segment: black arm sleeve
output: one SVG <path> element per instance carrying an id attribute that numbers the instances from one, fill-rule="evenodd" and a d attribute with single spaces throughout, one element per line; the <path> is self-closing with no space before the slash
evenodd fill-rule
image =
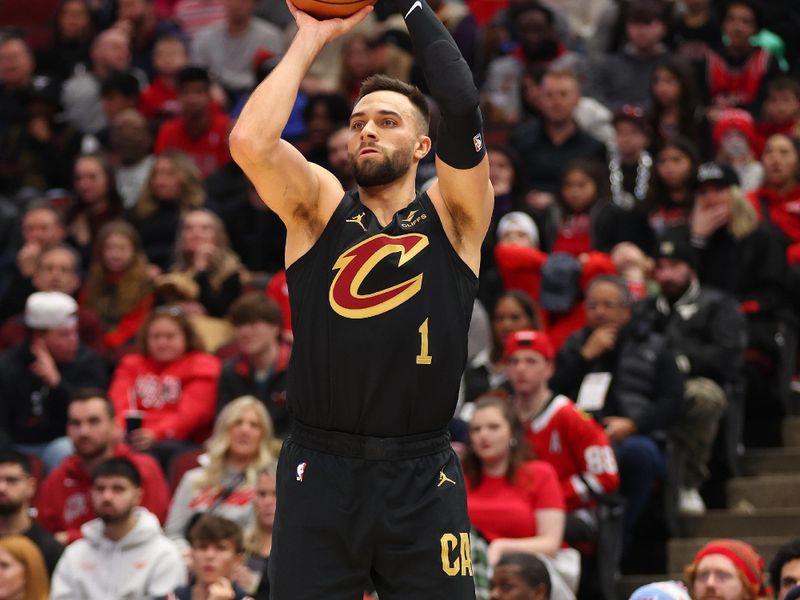
<path id="1" fill-rule="evenodd" d="M 396 4 L 404 16 L 415 51 L 416 58 L 420 63 L 431 94 L 439 106 L 441 117 L 437 138 L 437 154 L 446 164 L 459 169 L 469 169 L 480 163 L 485 154 L 481 114 L 479 108 L 479 94 L 470 69 L 449 33 L 425 0 L 396 0 Z"/>

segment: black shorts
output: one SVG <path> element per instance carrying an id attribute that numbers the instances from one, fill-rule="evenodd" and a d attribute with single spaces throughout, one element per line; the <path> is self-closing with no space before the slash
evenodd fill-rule
<path id="1" fill-rule="evenodd" d="M 277 475 L 277 510 L 273 534 L 273 544 L 268 567 L 272 600 L 360 600 L 372 582 L 381 600 L 475 600 L 469 544 L 469 523 L 463 474 L 458 458 L 450 447 L 448 435 L 387 439 L 369 438 L 297 427 L 282 446 Z"/>

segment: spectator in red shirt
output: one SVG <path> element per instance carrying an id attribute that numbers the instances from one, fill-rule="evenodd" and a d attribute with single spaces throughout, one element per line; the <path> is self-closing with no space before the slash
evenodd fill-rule
<path id="1" fill-rule="evenodd" d="M 160 128 L 155 145 L 155 153 L 159 154 L 167 149 L 174 148 L 182 150 L 192 158 L 200 171 L 203 178 L 207 177 L 213 171 L 230 161 L 230 155 L 227 142 L 230 126 L 228 116 L 213 112 L 211 104 L 211 82 L 207 71 L 201 67 L 188 66 L 177 72 L 176 85 L 182 116 L 168 121 Z"/>
<path id="2" fill-rule="evenodd" d="M 69 405 L 67 431 L 76 451 L 68 457 L 44 479 L 39 495 L 37 506 L 38 514 L 37 521 L 65 544 L 81 537 L 80 526 L 95 517 L 91 499 L 91 474 L 97 465 L 109 458 L 122 457 L 129 459 L 136 467 L 141 476 L 143 494 L 141 504 L 164 522 L 170 502 L 168 489 L 162 473 L 156 461 L 148 455 L 133 452 L 127 445 L 118 442 L 120 433 L 114 418 L 114 407 L 101 390 L 87 389 L 77 393 Z"/>
<path id="3" fill-rule="evenodd" d="M 201 445 L 209 436 L 215 413 L 216 389 L 221 367 L 217 358 L 200 350 L 200 342 L 184 311 L 174 306 L 164 306 L 152 311 L 140 330 L 139 352 L 127 355 L 121 359 L 114 374 L 109 393 L 115 407 L 118 422 L 123 425 L 127 414 L 134 411 L 143 413 L 140 427 L 130 433 L 130 443 L 137 451 L 147 451 L 156 456 L 167 473 L 173 455 L 180 451 Z"/>
<path id="4" fill-rule="evenodd" d="M 167 35 L 159 38 L 154 47 L 153 60 L 156 75 L 150 84 L 141 92 L 139 110 L 149 121 L 156 120 L 160 122 L 180 116 L 180 104 L 176 87 L 177 75 L 188 63 L 188 53 L 184 42 L 179 35 Z"/>
<path id="5" fill-rule="evenodd" d="M 762 141 L 777 133 L 781 133 L 791 137 L 797 137 L 800 132 L 800 82 L 791 77 L 783 76 L 772 80 L 767 88 L 767 92 L 761 114 L 761 120 L 756 124 L 757 131 Z"/>
<path id="6" fill-rule="evenodd" d="M 530 455 L 520 423 L 510 406 L 503 400 L 495 398 L 483 398 L 478 401 L 470 423 L 470 446 L 464 461 L 470 522 L 489 541 L 488 558 L 493 566 L 504 554 L 516 552 L 539 553 L 554 557 L 561 546 L 565 521 L 565 504 L 555 469 L 546 462 L 528 460 Z"/>
<path id="7" fill-rule="evenodd" d="M 607 437 L 598 423 L 589 415 L 577 409 L 573 401 L 565 396 L 554 394 L 546 384 L 554 371 L 555 349 L 545 333 L 529 330 L 512 333 L 507 340 L 505 349 L 506 369 L 514 393 L 511 399 L 511 404 L 524 427 L 524 435 L 534 454 L 554 467 L 559 478 L 568 511 L 565 538 L 568 543 L 592 541 L 596 537 L 597 521 L 592 509 L 595 505 L 595 497 L 613 493 L 620 484 L 616 460 Z"/>

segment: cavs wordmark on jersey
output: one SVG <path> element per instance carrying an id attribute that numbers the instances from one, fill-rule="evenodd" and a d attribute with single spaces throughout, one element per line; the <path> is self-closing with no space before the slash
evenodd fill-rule
<path id="1" fill-rule="evenodd" d="M 445 429 L 453 412 L 466 355 L 467 332 L 478 279 L 452 248 L 428 195 L 422 192 L 383 228 L 371 211 L 359 202 L 357 192 L 347 192 L 316 244 L 287 270 L 293 325 L 294 343 L 289 375 L 288 399 L 297 419 L 308 426 L 386 438 Z"/>

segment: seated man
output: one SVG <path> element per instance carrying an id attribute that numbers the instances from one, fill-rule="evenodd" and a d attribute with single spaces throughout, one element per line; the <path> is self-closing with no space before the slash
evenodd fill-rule
<path id="1" fill-rule="evenodd" d="M 100 464 L 92 474 L 92 505 L 97 518 L 84 524 L 81 529 L 83 538 L 68 546 L 57 566 L 52 580 L 50 600 L 98 599 L 109 600 L 163 596 L 186 581 L 186 568 L 179 550 L 163 533 L 156 517 L 139 505 L 142 496 L 141 479 L 135 465 L 125 458 L 111 458 Z"/>
<path id="2" fill-rule="evenodd" d="M 30 512 L 30 504 L 36 490 L 36 482 L 32 475 L 31 461 L 26 455 L 10 449 L 0 449 L 0 521 L 0 537 L 11 535 L 22 535 L 34 542 L 41 552 L 50 575 L 52 574 L 64 548 L 52 535 L 31 519 Z"/>
<path id="3" fill-rule="evenodd" d="M 282 318 L 280 309 L 275 302 L 259 294 L 249 294 L 236 300 L 230 309 L 230 318 L 236 329 L 236 336 L 239 354 L 224 364 L 218 384 L 217 412 L 234 399 L 248 395 L 255 396 L 263 402 L 273 422 L 276 436 L 282 437 L 289 432 L 290 422 L 286 398 L 286 377 L 291 347 L 281 343 L 280 337 Z"/>
<path id="4" fill-rule="evenodd" d="M 634 527 L 649 498 L 654 482 L 665 473 L 665 455 L 654 434 L 668 430 L 678 422 L 684 413 L 684 377 L 664 336 L 651 330 L 647 323 L 632 318 L 631 297 L 626 281 L 614 276 L 598 276 L 590 283 L 585 303 L 587 326 L 572 335 L 557 354 L 555 373 L 549 384 L 554 391 L 576 399 L 578 406 L 596 415 L 604 425 L 606 434 L 616 449 L 620 470 L 620 491 L 627 501 L 624 530 L 626 541 L 630 541 Z"/>
<path id="5" fill-rule="evenodd" d="M 209 514 L 200 517 L 190 530 L 189 539 L 191 544 L 190 561 L 194 575 L 194 583 L 178 587 L 171 593 L 164 596 L 159 600 L 190 600 L 201 598 L 212 600 L 252 600 L 241 587 L 233 581 L 236 570 L 244 563 L 244 545 L 242 532 L 238 525 L 220 516 Z"/>
<path id="6" fill-rule="evenodd" d="M 69 405 L 67 420 L 67 433 L 75 448 L 75 453 L 64 460 L 44 481 L 37 506 L 39 523 L 66 543 L 79 539 L 81 526 L 95 517 L 91 501 L 91 474 L 97 465 L 109 458 L 124 458 L 130 460 L 136 467 L 142 479 L 142 506 L 154 514 L 161 522 L 165 520 L 170 501 L 169 491 L 160 468 L 154 458 L 147 454 L 133 452 L 129 447 L 118 441 L 120 434 L 114 416 L 114 407 L 101 390 L 85 389 L 76 393 Z"/>
<path id="7" fill-rule="evenodd" d="M 104 365 L 98 356 L 80 343 L 77 328 L 77 304 L 73 298 L 60 292 L 36 292 L 27 299 L 24 320 L 29 333 L 24 341 L 0 355 L 0 442 L 11 441 L 18 450 L 39 456 L 48 470 L 55 468 L 72 450 L 72 444 L 65 434 L 68 402 L 74 390 L 84 387 L 106 387 L 108 378 Z"/>
<path id="8" fill-rule="evenodd" d="M 564 540 L 573 546 L 578 542 L 594 541 L 598 524 L 593 510 L 595 496 L 614 493 L 619 485 L 616 459 L 602 428 L 588 415 L 577 409 L 569 398 L 554 394 L 548 387 L 548 379 L 553 375 L 555 352 L 548 337 L 542 332 L 523 330 L 511 334 L 507 339 L 505 349 L 506 372 L 513 391 L 510 401 L 525 430 L 525 436 L 536 457 L 550 463 L 556 469 L 564 495 L 568 513 L 565 528 Z"/>
<path id="9" fill-rule="evenodd" d="M 31 279 L 32 288 L 31 292 L 59 292 L 75 297 L 81 284 L 81 257 L 74 248 L 63 243 L 56 243 L 41 250 L 36 257 Z M 79 306 L 77 314 L 78 320 L 78 331 L 80 340 L 95 352 L 103 353 L 103 333 L 101 321 L 97 314 L 89 308 Z M 6 349 L 22 341 L 26 334 L 24 315 L 21 311 L 4 322 L 0 328 L 0 350 Z"/>
<path id="10" fill-rule="evenodd" d="M 726 392 L 737 382 L 747 340 L 747 325 L 735 299 L 727 294 L 701 285 L 697 273 L 699 259 L 685 231 L 669 229 L 658 245 L 653 277 L 660 286 L 660 294 L 645 300 L 636 306 L 635 315 L 651 324 L 654 330 L 666 336 L 679 356 L 679 365 L 687 376 L 686 387 L 687 414 L 673 433 L 673 437 L 685 451 L 686 461 L 679 493 L 679 510 L 684 513 L 703 513 L 705 505 L 698 491 L 709 475 L 708 463 L 720 419 L 726 404 Z"/>
<path id="11" fill-rule="evenodd" d="M 38 259 L 42 251 L 49 246 L 63 241 L 66 233 L 57 210 L 43 201 L 31 204 L 22 217 L 22 245 L 17 252 L 15 258 L 10 261 L 4 259 L 0 266 L 0 280 L 3 284 L 0 294 L 0 321 L 23 311 L 27 297 L 34 291 L 32 280 Z"/>

